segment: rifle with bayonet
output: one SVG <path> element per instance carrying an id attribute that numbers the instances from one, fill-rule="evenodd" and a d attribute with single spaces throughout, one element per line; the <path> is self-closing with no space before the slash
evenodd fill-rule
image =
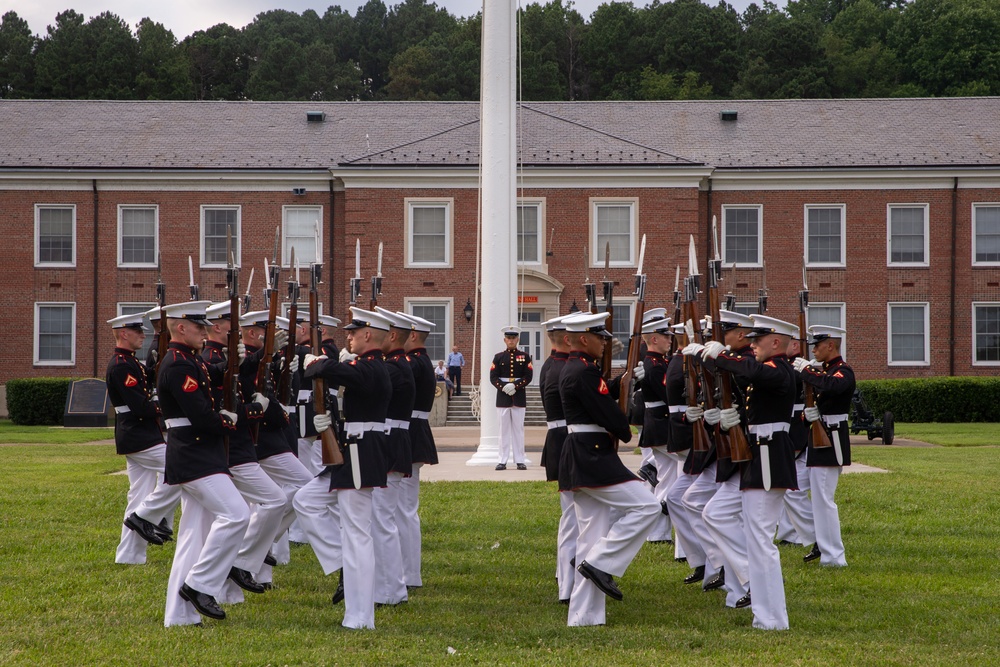
<path id="1" fill-rule="evenodd" d="M 310 324 L 310 342 L 314 355 L 321 350 L 320 324 L 318 318 L 318 288 L 321 281 L 321 264 L 311 264 L 310 270 L 309 308 Z M 321 446 L 322 464 L 326 466 L 333 465 L 342 465 L 344 460 L 335 432 L 335 428 L 332 426 L 318 434 Z M 326 399 L 327 394 L 326 383 L 321 374 L 317 374 L 313 380 L 313 402 L 314 410 L 317 415 L 323 415 L 327 413 Z"/>
<path id="2" fill-rule="evenodd" d="M 764 315 L 767 311 L 768 299 L 768 291 L 766 283 L 766 261 L 762 260 L 762 270 L 761 274 L 762 278 L 762 286 L 758 290 L 758 314 Z"/>
<path id="3" fill-rule="evenodd" d="M 236 264 L 232 244 L 232 228 L 227 226 L 227 293 L 230 304 L 230 327 L 227 338 L 227 352 L 226 365 L 223 381 L 223 409 L 232 413 L 236 412 L 239 401 L 239 369 L 240 361 L 238 351 L 240 340 L 240 301 L 238 279 L 239 268 Z M 224 432 L 223 439 L 227 462 L 229 457 L 229 435 Z M 196 290 L 192 290 L 192 297 L 196 298 Z"/>
<path id="4" fill-rule="evenodd" d="M 296 337 L 298 314 L 298 301 L 300 294 L 299 267 L 294 254 L 294 246 L 291 250 L 292 262 L 295 268 L 294 277 L 288 280 L 288 297 L 290 302 L 288 311 L 289 335 L 285 348 L 282 352 L 283 363 L 276 396 L 282 405 L 291 405 L 292 377 L 291 364 L 296 352 Z"/>
<path id="5" fill-rule="evenodd" d="M 587 249 L 585 245 L 584 250 L 585 281 L 583 285 L 585 292 L 585 297 L 588 304 L 588 309 L 591 314 L 595 314 L 598 312 L 597 307 L 596 285 L 590 281 L 589 273 L 590 259 Z"/>
<path id="6" fill-rule="evenodd" d="M 255 380 L 255 388 L 258 393 L 268 396 L 273 395 L 273 378 L 271 366 L 273 359 L 273 350 L 276 331 L 276 320 L 278 309 L 278 286 L 280 278 L 280 265 L 278 261 L 278 253 L 280 241 L 280 229 L 276 228 L 275 242 L 273 260 L 268 268 L 269 278 L 269 284 L 265 294 L 265 300 L 268 306 L 268 320 L 265 327 L 265 333 L 262 345 L 262 357 L 257 368 Z M 255 442 L 259 424 L 255 422 L 251 427 Z M 292 248 L 292 261 L 294 261 L 294 248 Z"/>
<path id="7" fill-rule="evenodd" d="M 380 240 L 378 248 L 377 265 L 377 274 L 371 278 L 371 296 L 369 304 L 369 310 L 374 310 L 378 303 L 378 297 L 382 292 L 382 270 L 383 244 Z"/>
<path id="8" fill-rule="evenodd" d="M 810 356 L 808 341 L 806 330 L 809 293 L 805 262 L 803 258 L 803 287 L 799 294 L 800 311 L 799 316 L 799 328 L 802 358 L 808 360 Z M 831 439 L 820 419 L 809 424 L 809 436 L 813 449 L 833 447 Z M 815 407 L 815 395 L 813 386 L 804 382 L 804 403 L 806 408 Z"/>
<path id="9" fill-rule="evenodd" d="M 246 313 L 250 311 L 251 302 L 252 298 L 251 293 L 251 288 L 254 275 L 254 268 L 251 266 L 251 272 L 249 276 L 246 288 L 246 291 L 243 297 L 242 306 L 242 312 Z"/>
<path id="10" fill-rule="evenodd" d="M 676 266 L 675 283 L 673 294 L 674 311 L 671 320 L 671 325 L 676 325 L 681 323 L 682 311 L 682 294 L 680 290 L 680 266 Z M 678 351 L 677 336 L 671 336 L 669 353 L 667 357 L 671 357 Z"/>
<path id="11" fill-rule="evenodd" d="M 720 343 L 725 344 L 725 335 L 720 318 L 720 305 L 718 281 L 721 277 L 722 261 L 719 251 L 716 219 L 713 215 L 712 227 L 714 256 L 708 263 L 709 272 L 708 291 L 710 315 L 713 329 L 713 338 Z M 719 458 L 729 458 L 735 463 L 751 460 L 751 455 L 748 443 L 740 426 L 723 431 L 720 424 L 716 424 L 716 442 Z M 732 383 L 730 371 L 717 369 L 720 389 L 720 406 L 723 410 L 732 408 Z M 731 310 L 735 303 L 735 295 L 727 295 L 727 310 Z"/>
<path id="12" fill-rule="evenodd" d="M 195 301 L 199 300 L 199 287 L 194 278 L 193 264 L 193 260 L 190 255 L 188 259 L 189 269 L 189 282 L 190 300 Z M 229 259 L 227 256 L 227 263 Z"/>
<path id="13" fill-rule="evenodd" d="M 696 308 L 699 290 L 699 278 L 693 236 L 691 236 L 689 251 L 689 275 L 684 280 L 684 299 L 682 311 L 685 335 L 684 346 L 696 340 L 695 326 L 700 329 L 700 318 Z M 699 380 L 697 366 L 692 358 L 685 356 L 683 360 L 686 380 L 685 386 L 688 407 L 698 407 Z M 692 448 L 694 452 L 708 452 L 712 446 L 703 418 L 692 423 Z M 703 388 L 706 408 L 714 407 L 713 387 L 706 384 Z M 704 380 L 709 374 L 703 374 Z"/>
<path id="14" fill-rule="evenodd" d="M 154 366 L 154 374 L 158 379 L 158 370 L 167 352 L 169 341 L 169 336 L 166 319 L 163 310 L 166 301 L 165 290 L 165 284 L 162 279 L 161 258 L 159 254 L 157 256 L 157 269 L 158 273 L 156 287 L 157 302 L 159 309 L 157 348 L 157 355 Z M 155 388 L 155 378 L 154 383 Z"/>
<path id="15" fill-rule="evenodd" d="M 613 295 L 614 281 L 608 279 L 607 274 L 610 264 L 610 243 L 608 242 L 605 249 L 605 273 L 602 282 L 605 305 L 605 312 L 608 313 L 606 320 L 606 329 L 613 334 L 614 309 L 613 302 Z M 603 350 L 602 363 L 602 377 L 608 382 L 611 377 L 611 368 L 613 360 L 613 338 L 607 340 Z M 623 391 L 622 387 L 619 392 Z"/>
<path id="16" fill-rule="evenodd" d="M 632 379 L 633 369 L 639 364 L 639 355 L 642 338 L 642 329 L 644 310 L 644 296 L 646 284 L 646 276 L 643 272 L 644 258 L 646 243 L 646 238 L 644 234 L 641 243 L 637 271 L 635 277 L 635 294 L 637 299 L 626 359 L 625 372 L 622 376 L 619 394 L 619 406 L 623 413 L 628 414 L 628 400 L 632 393 L 629 385 Z"/>

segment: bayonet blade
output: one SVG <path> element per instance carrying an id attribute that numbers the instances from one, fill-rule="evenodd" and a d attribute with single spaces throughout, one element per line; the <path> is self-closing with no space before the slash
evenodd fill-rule
<path id="1" fill-rule="evenodd" d="M 680 275 L 681 269 L 679 265 L 677 265 L 676 270 L 675 280 L 674 293 L 679 293 L 680 287 Z"/>
<path id="2" fill-rule="evenodd" d="M 713 244 L 714 256 L 714 260 L 718 261 L 721 259 L 720 254 L 718 234 L 717 227 L 717 217 L 713 214 L 712 223 Z"/>
<path id="3" fill-rule="evenodd" d="M 355 264 L 355 279 L 361 279 L 360 264 L 361 260 L 360 239 L 356 239 Z"/>
<path id="4" fill-rule="evenodd" d="M 697 255 L 695 245 L 695 241 L 693 235 L 689 235 L 689 275 L 699 275 L 697 260 Z"/>
<path id="5" fill-rule="evenodd" d="M 376 278 L 382 278 L 382 271 L 383 249 L 383 244 L 380 240 L 378 249 L 377 270 Z"/>
<path id="6" fill-rule="evenodd" d="M 607 280 L 607 272 L 609 268 L 610 264 L 610 242 L 606 242 L 605 252 L 604 273 L 604 279 Z"/>
<path id="7" fill-rule="evenodd" d="M 647 235 L 643 234 L 641 241 L 638 264 L 636 275 L 642 275 L 643 271 L 644 257 L 646 246 L 646 236 Z"/>

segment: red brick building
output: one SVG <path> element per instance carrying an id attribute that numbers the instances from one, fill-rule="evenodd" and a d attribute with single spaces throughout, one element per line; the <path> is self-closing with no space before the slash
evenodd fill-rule
<path id="1" fill-rule="evenodd" d="M 957 99 L 558 103 L 524 103 L 519 113 L 519 240 L 521 321 L 533 353 L 547 353 L 538 323 L 584 303 L 583 281 L 604 278 L 603 247 L 612 247 L 610 277 L 616 281 L 616 333 L 626 335 L 634 302 L 630 297 L 640 238 L 646 234 L 647 307 L 668 305 L 678 264 L 686 274 L 688 235 L 695 235 L 703 268 L 711 244 L 711 217 L 717 215 L 726 266 L 721 289 L 734 293 L 742 309 L 753 309 L 765 278 L 772 316 L 795 320 L 805 256 L 814 321 L 847 326 L 847 356 L 863 378 L 990 374 L 1000 360 L 1000 99 Z M 260 307 L 264 257 L 271 258 L 277 227 L 284 266 L 293 245 L 300 260 L 324 262 L 323 310 L 344 316 L 357 239 L 361 240 L 365 303 L 379 240 L 385 243 L 381 305 L 415 312 L 440 324 L 430 344 L 441 359 L 454 341 L 470 361 L 478 345 L 462 309 L 476 303 L 479 127 L 477 103 L 261 103 L 0 101 L 0 224 L 5 242 L 0 303 L 10 322 L 24 322 L 31 335 L 11 338 L 0 354 L 0 384 L 17 377 L 102 375 L 113 345 L 106 319 L 155 304 L 156 256 L 161 256 L 168 301 L 187 300 L 189 255 L 204 299 L 221 299 L 225 291 L 225 228 L 234 229 L 244 288 L 254 266 L 254 307 Z"/>

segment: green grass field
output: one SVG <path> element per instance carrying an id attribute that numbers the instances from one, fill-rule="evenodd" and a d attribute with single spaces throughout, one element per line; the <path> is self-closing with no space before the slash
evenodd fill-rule
<path id="1" fill-rule="evenodd" d="M 725 609 L 721 592 L 706 593 L 680 582 L 690 570 L 672 559 L 671 547 L 646 545 L 622 580 L 625 602 L 609 602 L 607 627 L 566 628 L 566 608 L 556 602 L 553 559 L 558 507 L 554 486 L 542 483 L 436 483 L 423 485 L 424 588 L 413 592 L 408 605 L 376 611 L 376 631 L 352 632 L 339 627 L 343 609 L 329 605 L 335 578 L 324 578 L 308 546 L 293 546 L 292 563 L 275 571 L 276 589 L 226 610 L 230 618 L 198 628 L 163 628 L 164 591 L 174 544 L 151 548 L 145 566 L 117 566 L 113 562 L 127 483 L 111 445 L 1 447 L 5 468 L 0 487 L 0 665 L 328 665 L 515 664 L 578 665 L 995 665 L 1000 625 L 996 561 L 1000 534 L 1000 477 L 994 448 L 856 448 L 856 460 L 890 470 L 890 474 L 853 474 L 842 477 L 838 495 L 849 567 L 836 571 L 801 562 L 801 547 L 781 547 L 791 630 L 780 634 L 751 630 L 749 610 Z"/>

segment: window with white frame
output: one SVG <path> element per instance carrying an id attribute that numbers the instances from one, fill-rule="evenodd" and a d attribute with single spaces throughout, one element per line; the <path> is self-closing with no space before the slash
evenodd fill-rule
<path id="1" fill-rule="evenodd" d="M 973 264 L 984 265 L 1000 265 L 1000 204 L 974 204 L 973 209 Z"/>
<path id="2" fill-rule="evenodd" d="M 117 303 L 118 316 L 130 315 L 138 313 L 143 313 L 155 307 L 157 303 Z M 154 329 L 148 318 L 144 317 L 142 321 L 142 326 L 146 336 L 142 348 L 136 352 L 136 357 L 141 360 L 145 360 L 147 356 L 153 340 Z"/>
<path id="3" fill-rule="evenodd" d="M 435 324 L 426 340 L 425 345 L 429 358 L 436 363 L 439 360 L 446 360 L 449 349 L 448 342 L 451 338 L 451 321 L 449 313 L 451 308 L 451 301 L 437 301 L 409 300 L 408 305 L 408 312 L 415 316 L 423 318 Z"/>
<path id="4" fill-rule="evenodd" d="M 522 264 L 541 264 L 543 255 L 542 246 L 542 206 L 539 202 L 526 203 L 518 204 L 517 215 L 517 261 Z"/>
<path id="5" fill-rule="evenodd" d="M 889 340 L 888 361 L 890 365 L 929 365 L 928 303 L 889 303 L 888 308 L 888 336 Z"/>
<path id="6" fill-rule="evenodd" d="M 142 267 L 157 266 L 158 213 L 158 207 L 154 205 L 146 206 L 118 205 L 118 229 L 119 233 L 118 244 L 118 265 L 124 267 Z"/>
<path id="7" fill-rule="evenodd" d="M 34 351 L 34 363 L 38 365 L 69 366 L 75 364 L 75 303 L 35 303 Z"/>
<path id="8" fill-rule="evenodd" d="M 451 220 L 452 202 L 446 201 L 407 200 L 407 266 L 436 267 L 445 268 L 451 266 Z"/>
<path id="9" fill-rule="evenodd" d="M 227 267 L 229 258 L 226 256 L 228 232 L 232 232 L 232 244 L 237 265 L 241 263 L 240 242 L 240 230 L 241 208 L 237 206 L 201 206 L 201 230 L 202 236 L 201 253 L 201 267 Z"/>
<path id="10" fill-rule="evenodd" d="M 973 364 L 978 365 L 1000 365 L 1000 303 L 973 303 Z"/>
<path id="11" fill-rule="evenodd" d="M 593 266 L 604 266 L 606 254 L 610 257 L 610 266 L 631 266 L 635 264 L 635 243 L 637 227 L 637 200 L 617 201 L 592 200 L 591 259 Z"/>
<path id="12" fill-rule="evenodd" d="M 761 266 L 762 256 L 762 205 L 754 206 L 722 206 L 723 219 L 722 232 L 722 254 L 725 265 L 730 266 L 737 264 L 743 266 Z"/>
<path id="13" fill-rule="evenodd" d="M 888 264 L 904 266 L 925 266 L 929 263 L 928 204 L 889 204 L 888 209 Z"/>
<path id="14" fill-rule="evenodd" d="M 758 314 L 759 306 L 758 302 L 737 302 L 735 305 L 735 309 L 733 312 L 739 313 L 745 315 Z"/>
<path id="15" fill-rule="evenodd" d="M 613 315 L 608 321 L 607 328 L 622 344 L 623 349 L 617 353 L 613 355 L 612 359 L 615 366 L 620 367 L 624 365 L 627 360 L 627 354 L 629 341 L 633 324 L 633 317 L 635 301 L 631 300 L 621 300 L 615 299 L 613 305 Z M 598 301 L 597 306 L 599 312 L 603 312 L 605 308 L 604 302 Z"/>
<path id="16" fill-rule="evenodd" d="M 809 303 L 807 310 L 807 328 L 816 325 L 823 325 L 836 327 L 846 329 L 845 322 L 845 303 Z M 840 347 L 841 355 L 846 357 L 846 335 L 841 340 L 841 345 Z"/>
<path id="17" fill-rule="evenodd" d="M 75 223 L 76 209 L 75 205 L 35 205 L 35 266 L 59 266 L 70 267 L 75 266 Z"/>
<path id="18" fill-rule="evenodd" d="M 323 208 L 316 206 L 285 206 L 283 210 L 283 225 L 282 262 L 284 266 L 290 266 L 291 249 L 295 247 L 296 264 L 302 267 L 321 262 L 321 235 Z"/>
<path id="19" fill-rule="evenodd" d="M 805 236 L 807 265 L 812 266 L 844 266 L 845 248 L 844 220 L 846 207 L 842 205 L 806 205 L 806 232 Z"/>

